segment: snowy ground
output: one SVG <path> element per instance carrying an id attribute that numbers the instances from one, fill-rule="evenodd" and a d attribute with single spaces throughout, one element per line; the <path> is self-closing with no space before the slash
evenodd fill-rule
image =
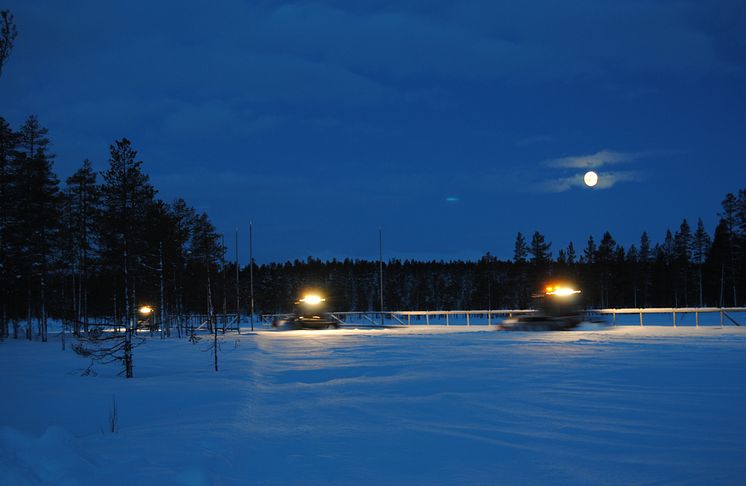
<path id="1" fill-rule="evenodd" d="M 10 340 L 0 343 L 2 378 L 0 409 L 0 482 L 4 484 L 322 484 L 453 484 L 498 483 L 637 484 L 641 483 L 742 484 L 746 475 L 746 330 L 735 328 L 618 327 L 555 333 L 506 333 L 475 327 L 415 327 L 410 329 L 321 331 L 259 332 L 251 335 L 222 337 L 221 372 L 214 373 L 206 339 L 194 346 L 185 340 L 150 339 L 135 351 L 135 380 L 117 377 L 115 365 L 97 366 L 98 377 L 82 377 L 75 372 L 88 364 L 69 351 L 61 352 L 58 342 L 42 343 Z M 117 434 L 108 431 L 109 415 L 115 398 L 119 414 Z"/>

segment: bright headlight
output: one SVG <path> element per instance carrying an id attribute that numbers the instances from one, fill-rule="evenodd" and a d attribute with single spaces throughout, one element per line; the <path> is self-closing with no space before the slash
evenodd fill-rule
<path id="1" fill-rule="evenodd" d="M 311 305 L 316 305 L 320 303 L 325 301 L 325 299 L 319 295 L 315 294 L 305 295 L 301 300 L 300 298 L 300 302 Z"/>
<path id="2" fill-rule="evenodd" d="M 553 287 L 547 287 L 546 295 L 552 295 L 562 297 L 568 296 L 581 293 L 581 291 L 568 287 L 563 287 L 558 285 Z"/>

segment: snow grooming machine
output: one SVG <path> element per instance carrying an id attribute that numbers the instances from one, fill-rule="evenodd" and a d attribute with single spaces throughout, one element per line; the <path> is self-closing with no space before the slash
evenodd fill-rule
<path id="1" fill-rule="evenodd" d="M 544 292 L 533 295 L 533 306 L 538 310 L 534 313 L 504 320 L 499 327 L 500 330 L 531 331 L 554 331 L 569 330 L 578 326 L 583 321 L 583 313 L 580 303 L 579 295 L 581 291 L 565 285 L 551 285 L 546 287 Z"/>
<path id="2" fill-rule="evenodd" d="M 338 329 L 341 325 L 334 318 L 327 308 L 326 299 L 317 293 L 308 293 L 294 303 L 294 312 L 286 318 L 273 321 L 272 326 L 276 328 L 293 329 Z"/>

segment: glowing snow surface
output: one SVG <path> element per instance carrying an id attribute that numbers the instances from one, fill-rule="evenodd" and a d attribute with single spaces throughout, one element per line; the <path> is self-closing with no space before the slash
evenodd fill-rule
<path id="1" fill-rule="evenodd" d="M 412 329 L 266 332 L 240 337 L 222 336 L 221 372 L 214 373 L 206 339 L 195 345 L 179 339 L 151 339 L 135 353 L 135 380 L 117 377 L 115 366 L 97 366 L 97 377 L 82 377 L 70 372 L 88 364 L 54 342 L 44 344 L 10 340 L 0 344 L 3 398 L 0 402 L 0 476 L 2 484 L 230 484 L 249 483 L 436 484 L 511 483 L 620 484 L 653 483 L 741 484 L 746 473 L 746 334 L 741 328 L 619 328 L 551 333 L 511 333 L 462 328 L 416 327 Z M 112 434 L 106 430 L 113 396 L 117 402 L 119 432 Z"/>

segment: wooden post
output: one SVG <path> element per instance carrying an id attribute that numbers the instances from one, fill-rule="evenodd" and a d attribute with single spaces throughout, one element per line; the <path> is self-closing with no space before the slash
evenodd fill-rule
<path id="1" fill-rule="evenodd" d="M 643 313 L 642 309 L 639 309 L 640 325 L 642 328 L 643 326 Z"/>
<path id="2" fill-rule="evenodd" d="M 695 310 L 695 320 L 696 326 L 698 329 L 699 325 L 699 314 L 698 310 Z"/>
<path id="3" fill-rule="evenodd" d="M 469 328 L 470 324 L 470 315 L 468 311 L 467 310 L 466 318 L 467 322 L 467 325 Z"/>
<path id="4" fill-rule="evenodd" d="M 673 327 L 677 327 L 676 316 L 676 310 L 674 307 L 673 312 Z"/>

